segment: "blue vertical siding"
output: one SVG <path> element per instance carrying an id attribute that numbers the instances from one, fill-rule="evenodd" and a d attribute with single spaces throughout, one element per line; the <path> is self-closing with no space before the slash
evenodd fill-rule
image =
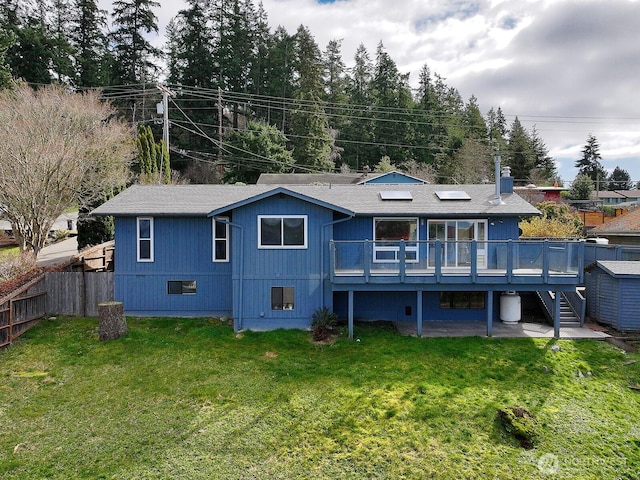
<path id="1" fill-rule="evenodd" d="M 328 242 L 332 234 L 332 226 L 322 227 L 333 221 L 333 211 L 286 195 L 275 195 L 264 200 L 241 207 L 234 211 L 233 217 L 235 223 L 243 226 L 242 243 L 239 235 L 234 235 L 232 245 L 234 251 L 243 253 L 242 262 L 236 254 L 233 261 L 234 297 L 233 308 L 235 316 L 242 315 L 242 328 L 263 329 L 285 327 L 293 327 L 304 328 L 309 326 L 313 312 L 325 304 L 326 298 L 323 294 L 321 277 L 326 277 L 329 272 Z M 307 215 L 307 249 L 258 249 L 258 215 Z M 295 310 L 271 310 L 271 287 L 295 287 Z"/>
<path id="2" fill-rule="evenodd" d="M 210 218 L 202 217 L 155 217 L 153 238 L 154 248 L 154 262 L 136 262 L 136 217 L 118 217 L 116 221 L 115 298 L 123 303 L 127 314 L 145 315 L 230 315 L 232 310 L 231 273 L 231 262 L 212 262 L 212 222 Z M 195 295 L 169 295 L 167 291 L 167 282 L 172 280 L 179 281 L 196 281 L 197 290 Z"/>
<path id="3" fill-rule="evenodd" d="M 640 310 L 638 304 L 637 292 L 640 292 L 640 279 L 636 278 L 618 279 L 619 313 L 619 317 L 618 328 L 622 330 L 640 331 Z"/>
<path id="4" fill-rule="evenodd" d="M 413 291 L 397 291 L 371 292 L 355 291 L 354 296 L 354 319 L 360 320 L 413 321 L 417 321 L 417 293 Z M 481 321 L 486 320 L 486 309 L 444 309 L 440 307 L 440 292 L 436 291 L 422 291 L 423 301 L 423 321 L 467 321 L 476 320 Z M 334 292 L 334 309 L 341 318 L 347 318 L 348 312 L 348 299 L 347 292 Z"/>

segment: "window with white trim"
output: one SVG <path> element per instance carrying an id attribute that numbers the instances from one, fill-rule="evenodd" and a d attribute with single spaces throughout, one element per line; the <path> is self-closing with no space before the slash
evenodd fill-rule
<path id="1" fill-rule="evenodd" d="M 137 262 L 154 262 L 154 249 L 153 240 L 154 232 L 153 217 L 137 217 Z"/>
<path id="2" fill-rule="evenodd" d="M 409 262 L 416 262 L 418 254 L 418 241 L 419 239 L 418 218 L 412 217 L 408 218 L 386 217 L 374 218 L 374 262 L 398 262 L 400 249 L 399 242 L 405 241 L 405 260 Z"/>
<path id="3" fill-rule="evenodd" d="M 258 244 L 259 248 L 270 249 L 307 249 L 307 215 L 260 215 L 258 218 Z"/>
<path id="4" fill-rule="evenodd" d="M 214 218 L 212 219 L 213 241 L 213 262 L 229 262 L 229 224 L 219 220 L 229 221 L 228 217 L 218 217 L 218 219 Z"/>
<path id="5" fill-rule="evenodd" d="M 428 240 L 431 242 L 438 240 L 442 242 L 442 267 L 469 267 L 471 264 L 471 244 L 474 239 L 477 243 L 477 266 L 484 269 L 486 262 L 487 220 L 430 220 L 428 223 Z M 429 260 L 429 266 L 435 266 L 435 258 L 430 251 Z"/>

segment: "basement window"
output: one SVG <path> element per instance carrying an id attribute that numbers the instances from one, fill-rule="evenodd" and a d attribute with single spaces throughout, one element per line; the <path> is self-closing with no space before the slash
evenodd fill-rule
<path id="1" fill-rule="evenodd" d="M 472 292 L 454 291 L 452 292 L 440 292 L 440 309 L 485 309 L 485 292 Z"/>
<path id="2" fill-rule="evenodd" d="M 271 287 L 271 310 L 294 310 L 294 287 Z"/>
<path id="3" fill-rule="evenodd" d="M 167 284 L 168 285 L 167 290 L 169 295 L 195 295 L 197 290 L 195 280 L 190 280 L 188 281 L 168 281 Z"/>

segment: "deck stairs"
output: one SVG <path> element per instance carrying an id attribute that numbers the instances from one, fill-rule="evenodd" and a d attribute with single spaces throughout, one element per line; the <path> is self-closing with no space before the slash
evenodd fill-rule
<path id="1" fill-rule="evenodd" d="M 560 327 L 582 327 L 582 322 L 579 316 L 574 311 L 574 310 L 564 294 L 562 294 L 560 300 Z M 550 292 L 538 292 L 538 297 L 545 315 L 550 323 L 553 324 L 553 302 L 555 298 L 555 292 L 548 291 Z"/>

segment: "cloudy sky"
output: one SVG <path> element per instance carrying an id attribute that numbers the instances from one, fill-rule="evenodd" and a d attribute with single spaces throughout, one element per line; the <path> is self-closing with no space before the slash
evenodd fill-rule
<path id="1" fill-rule="evenodd" d="M 500 106 L 510 123 L 516 115 L 529 131 L 535 125 L 557 163 L 562 180 L 571 182 L 577 173 L 573 165 L 578 158 L 589 134 L 594 134 L 600 145 L 603 166 L 611 172 L 617 165 L 629 172 L 633 180 L 640 181 L 640 0 L 262 0 L 271 28 L 282 25 L 292 34 L 301 23 L 309 28 L 320 48 L 324 50 L 329 40 L 342 39 L 343 60 L 350 66 L 358 44 L 363 43 L 373 59 L 380 40 L 402 73 L 411 73 L 411 84 L 416 84 L 419 70 L 426 63 L 432 72 L 443 76 L 449 86 L 457 88 L 465 100 L 475 94 L 484 114 L 490 108 Z M 162 45 L 165 24 L 185 5 L 177 0 L 159 0 L 163 8 L 156 10 L 162 32 L 153 44 Z M 100 0 L 103 6 L 108 8 L 110 2 Z"/>

